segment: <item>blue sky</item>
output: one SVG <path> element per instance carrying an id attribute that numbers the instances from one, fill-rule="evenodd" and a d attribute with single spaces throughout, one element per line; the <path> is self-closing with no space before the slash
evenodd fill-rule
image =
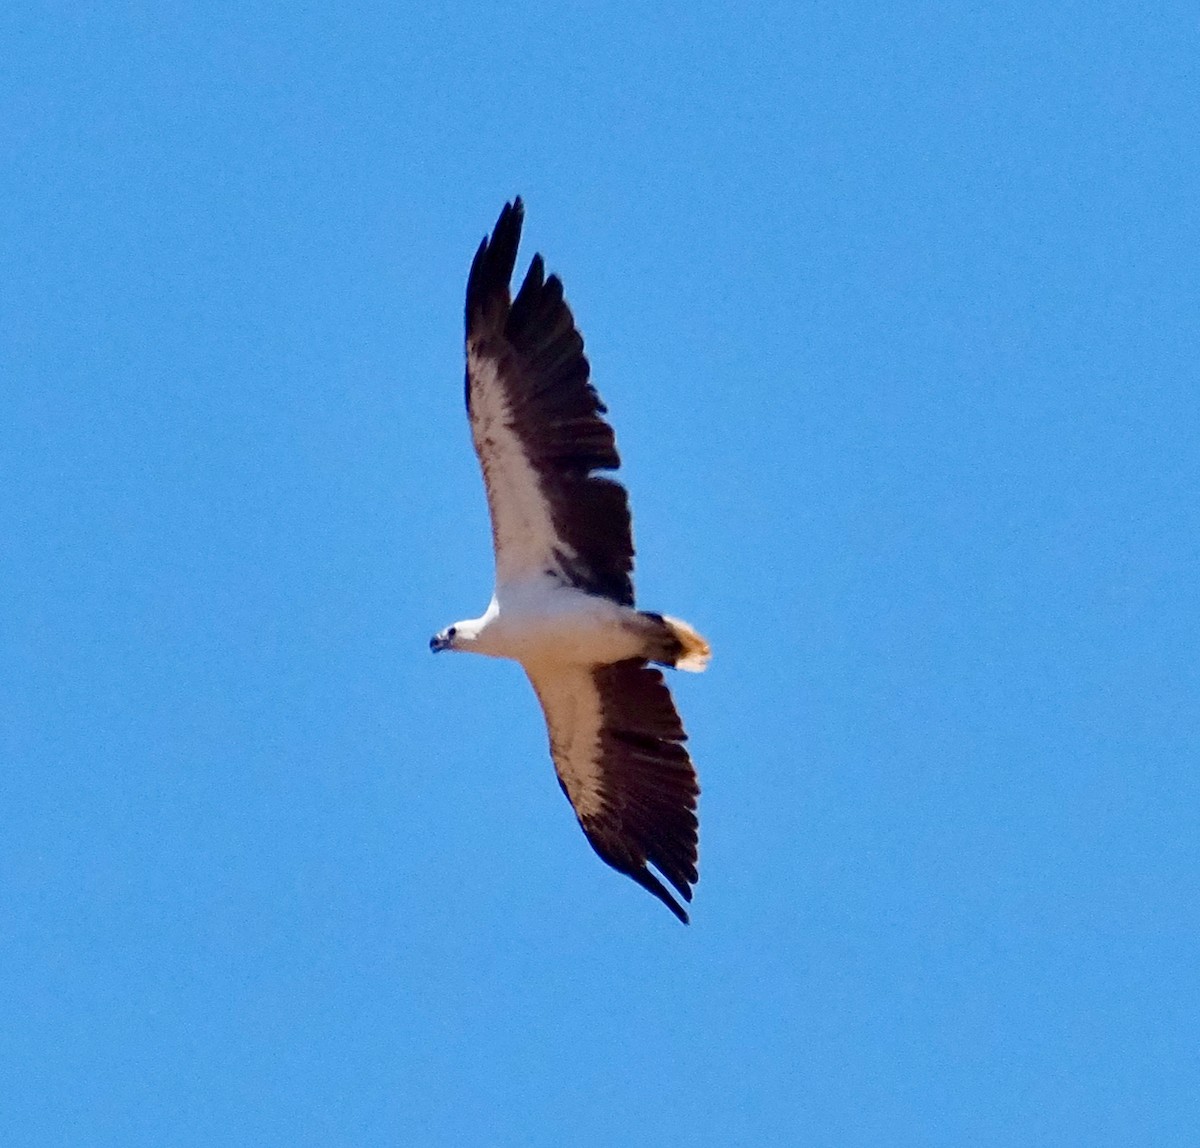
<path id="1" fill-rule="evenodd" d="M 1200 734 L 1200 523 L 1197 16 L 1191 4 L 726 4 L 284 5 L 240 2 L 189 6 L 8 4 L 0 14 L 0 264 L 0 808 L 0 1129 L 5 1143 L 34 1146 L 717 1145 L 1189 1145 L 1200 1142 L 1198 769 Z M 461 405 L 461 297 L 473 249 L 515 193 L 528 204 L 524 261 L 539 249 L 564 280 L 616 427 L 635 513 L 640 602 L 694 620 L 716 647 L 710 673 L 673 683 L 703 781 L 701 875 L 689 929 L 592 855 L 554 781 L 537 704 L 515 665 L 428 654 L 430 633 L 485 606 L 492 572 L 485 505 Z"/>

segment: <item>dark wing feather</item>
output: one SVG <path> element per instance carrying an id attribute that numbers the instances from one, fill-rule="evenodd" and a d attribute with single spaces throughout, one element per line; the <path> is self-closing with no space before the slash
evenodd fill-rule
<path id="1" fill-rule="evenodd" d="M 572 804 L 586 836 L 602 859 L 656 896 L 685 924 L 688 914 L 648 866 L 652 866 L 689 902 L 698 877 L 698 822 L 696 808 L 700 785 L 685 746 L 686 735 L 661 672 L 636 659 L 602 666 L 527 669 L 546 716 L 554 762 L 561 787 Z"/>
<path id="2" fill-rule="evenodd" d="M 664 902 L 686 924 L 688 915 L 646 866 L 651 863 L 687 902 L 692 899 L 692 886 L 698 879 L 698 820 L 695 812 L 699 790 L 697 776 L 684 744 L 687 737 L 661 672 L 636 659 L 594 668 L 593 675 L 600 697 L 603 720 L 599 741 L 599 760 L 605 799 L 601 811 L 581 819 L 582 827 L 599 855 L 610 865 L 629 876 Z"/>
<path id="3" fill-rule="evenodd" d="M 593 472 L 616 469 L 620 462 L 612 429 L 602 416 L 607 411 L 589 380 L 590 368 L 559 278 L 546 275 L 541 257 L 536 254 L 516 298 L 510 300 L 510 284 L 522 227 L 523 208 L 519 198 L 503 209 L 490 239 L 484 239 L 473 261 L 466 292 L 467 404 L 476 445 L 488 484 L 494 527 L 504 508 L 496 506 L 492 477 L 504 463 L 503 444 L 513 436 L 535 474 L 559 543 L 544 560 L 574 586 L 628 605 L 633 605 L 631 524 L 626 491 L 618 482 Z M 503 389 L 504 426 L 482 426 L 484 400 L 478 389 L 492 385 Z"/>

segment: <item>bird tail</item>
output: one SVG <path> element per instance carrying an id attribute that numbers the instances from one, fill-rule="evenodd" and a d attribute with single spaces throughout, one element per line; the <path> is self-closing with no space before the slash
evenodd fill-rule
<path id="1" fill-rule="evenodd" d="M 650 660 L 662 665 L 691 672 L 701 672 L 706 669 L 711 658 L 711 648 L 708 642 L 689 624 L 679 619 L 644 611 L 642 616 L 654 624 L 650 640 L 651 650 L 646 654 Z"/>

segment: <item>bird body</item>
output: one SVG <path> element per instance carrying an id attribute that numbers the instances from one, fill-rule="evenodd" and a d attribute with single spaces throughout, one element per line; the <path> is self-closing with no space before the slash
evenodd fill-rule
<path id="1" fill-rule="evenodd" d="M 675 644 L 684 645 L 677 631 L 683 622 L 644 612 L 567 586 L 550 576 L 498 585 L 486 612 L 479 618 L 455 623 L 453 641 L 444 647 L 539 665 L 591 665 L 640 658 L 695 672 L 706 667 L 707 657 L 694 647 L 691 661 L 671 653 Z"/>

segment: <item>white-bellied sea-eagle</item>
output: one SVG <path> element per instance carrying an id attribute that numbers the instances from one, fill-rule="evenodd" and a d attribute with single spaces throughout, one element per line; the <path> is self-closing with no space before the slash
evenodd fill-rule
<path id="1" fill-rule="evenodd" d="M 697 777 L 684 743 L 687 738 L 658 665 L 700 672 L 710 660 L 709 644 L 684 621 L 636 609 L 631 577 L 634 553 L 626 489 L 598 472 L 615 470 L 620 462 L 604 405 L 589 380 L 589 364 L 558 276 L 546 276 L 541 256 L 536 254 L 515 299 L 509 293 L 524 216 L 520 198 L 504 206 L 490 238 L 484 237 L 471 266 L 466 291 L 466 402 L 474 444 L 482 468 L 493 530 L 495 581 L 493 598 L 483 616 L 451 625 L 431 639 L 430 649 L 468 651 L 516 660 L 524 667 L 544 711 L 556 773 L 588 839 L 601 858 L 657 897 L 685 924 L 689 916 L 651 866 L 688 902 L 697 876 Z"/>

